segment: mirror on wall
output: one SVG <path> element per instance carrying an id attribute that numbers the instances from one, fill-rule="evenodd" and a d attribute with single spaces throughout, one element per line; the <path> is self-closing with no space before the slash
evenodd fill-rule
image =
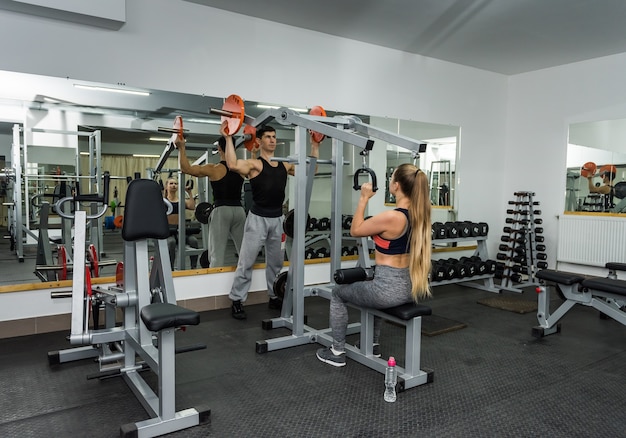
<path id="1" fill-rule="evenodd" d="M 93 138 L 97 132 L 101 156 L 100 168 L 114 176 L 110 186 L 110 199 L 117 200 L 102 222 L 102 259 L 123 259 L 120 230 L 114 226 L 114 219 L 123 213 L 123 202 L 128 180 L 137 176 L 148 177 L 150 168 L 155 166 L 170 134 L 158 129 L 172 127 L 175 116 L 182 115 L 187 133 L 187 153 L 190 161 L 217 162 L 220 157 L 214 151 L 214 144 L 219 136 L 220 117 L 209 113 L 209 108 L 222 108 L 223 98 L 155 90 L 131 89 L 137 93 L 127 94 L 129 87 L 0 71 L 0 158 L 6 167 L 12 166 L 13 127 L 17 124 L 22 128 L 20 139 L 30 152 L 25 167 L 32 177 L 23 201 L 30 208 L 26 222 L 30 233 L 26 239 L 24 263 L 18 265 L 20 269 L 10 269 L 7 263 L 1 267 L 3 284 L 38 282 L 38 277 L 33 272 L 39 252 L 37 238 L 41 226 L 40 205 L 30 201 L 35 197 L 40 200 L 54 193 L 64 176 L 70 191 L 77 178 L 88 175 L 95 164 L 88 158 L 88 151 L 93 147 Z M 432 199 L 434 205 L 454 205 L 454 174 L 459 127 L 400 120 L 349 113 L 374 126 L 428 143 L 427 151 L 416 156 L 394 145 L 376 145 L 386 147 L 386 162 L 376 159 L 372 166 L 380 166 L 379 174 L 405 161 L 415 162 L 428 173 L 433 185 Z M 314 184 L 310 210 L 312 216 L 322 219 L 329 217 L 328 192 L 331 188 L 329 172 L 321 168 Z M 295 131 L 293 127 L 272 123 L 277 131 L 277 156 L 288 156 L 293 149 Z M 62 219 L 49 213 L 45 226 L 52 240 L 61 237 L 64 226 Z M 166 180 L 170 176 L 186 179 L 178 173 L 177 153 L 173 153 L 165 164 L 161 179 Z M 194 179 L 193 195 L 198 197 L 198 201 L 211 200 L 210 185 Z M 351 215 L 357 198 L 347 181 L 343 213 Z M 267 109 L 255 102 L 245 101 L 246 113 L 255 118 Z M 237 257 L 234 245 L 229 240 L 225 265 L 236 266 Z M 0 226 L 7 235 L 9 207 L 3 205 L 0 214 Z M 320 159 L 330 159 L 330 145 L 320 151 Z M 2 202 L 11 202 L 5 179 Z M 197 223 L 192 211 L 186 213 L 188 221 Z M 113 275 L 115 269 L 105 268 L 101 275 Z M 243 147 L 237 152 L 242 157 L 247 157 L 248 152 Z M 190 269 L 190 259 L 186 256 L 183 269 Z M 326 108 L 327 116 L 343 115 Z M 205 243 L 202 234 L 197 234 L 201 248 Z M 357 165 L 360 159 L 357 154 L 351 160 Z M 288 186 L 285 202 L 290 202 Z M 386 193 L 385 201 L 393 202 Z M 242 202 L 247 198 L 244 190 Z M 259 262 L 265 261 L 261 253 Z M 348 158 L 353 151 L 346 151 Z M 66 157 L 68 149 L 73 152 Z"/>
<path id="2" fill-rule="evenodd" d="M 395 200 L 388 190 L 390 180 L 393 172 L 398 165 L 405 163 L 412 163 L 418 166 L 428 175 L 431 194 L 431 202 L 434 207 L 452 208 L 455 204 L 454 197 L 456 191 L 455 184 L 457 145 L 459 140 L 460 128 L 456 126 L 421 122 L 408 120 L 384 119 L 373 117 L 371 123 L 384 125 L 388 130 L 411 138 L 418 139 L 425 145 L 423 152 L 415 153 L 396 145 L 388 144 L 386 148 L 386 157 L 387 165 L 385 171 L 385 204 L 394 204 Z"/>
<path id="3" fill-rule="evenodd" d="M 566 188 L 564 212 L 572 212 L 626 214 L 626 154 L 623 146 L 626 141 L 626 119 L 617 119 L 573 124 L 569 125 L 569 136 L 567 154 Z"/>

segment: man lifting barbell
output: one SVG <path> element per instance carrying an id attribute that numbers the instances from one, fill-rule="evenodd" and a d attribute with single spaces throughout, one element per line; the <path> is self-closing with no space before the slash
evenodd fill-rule
<path id="1" fill-rule="evenodd" d="M 209 227 L 208 232 L 208 244 L 209 266 L 214 267 L 224 266 L 227 240 L 231 238 L 238 254 L 240 252 L 246 217 L 245 211 L 241 203 L 241 193 L 244 180 L 242 176 L 228 169 L 225 154 L 226 140 L 223 136 L 218 139 L 218 152 L 220 156 L 220 162 L 201 165 L 191 165 L 186 155 L 185 144 L 185 139 L 179 136 L 174 143 L 179 151 L 180 167 L 182 172 L 196 177 L 208 177 L 211 185 L 214 198 L 213 207 L 208 218 Z"/>
<path id="2" fill-rule="evenodd" d="M 604 210 L 607 211 L 614 207 L 613 202 L 614 194 L 613 183 L 616 177 L 617 171 L 616 167 L 613 165 L 605 165 L 600 167 L 598 174 L 602 179 L 602 185 L 598 187 L 594 185 L 593 180 L 595 173 L 595 164 L 591 162 L 585 164 L 581 170 L 581 175 L 586 176 L 588 180 L 588 188 L 590 193 L 596 193 L 604 195 Z"/>
<path id="3" fill-rule="evenodd" d="M 273 284 L 283 265 L 284 259 L 284 250 L 282 246 L 283 230 L 283 217 L 282 206 L 284 201 L 287 175 L 295 175 L 295 165 L 291 163 L 272 161 L 276 147 L 276 130 L 268 125 L 256 129 L 256 142 L 258 146 L 258 159 L 237 159 L 232 136 L 236 132 L 229 132 L 228 120 L 222 123 L 220 132 L 226 139 L 226 159 L 229 169 L 249 178 L 252 189 L 253 203 L 247 217 L 244 232 L 244 237 L 233 284 L 229 296 L 233 302 L 231 308 L 234 319 L 246 319 L 242 303 L 246 301 L 252 277 L 252 267 L 261 248 L 265 246 L 267 291 L 270 296 L 269 307 L 273 309 L 282 309 L 282 300 L 274 294 Z M 314 139 L 311 132 L 311 157 L 319 158 L 319 142 Z"/>

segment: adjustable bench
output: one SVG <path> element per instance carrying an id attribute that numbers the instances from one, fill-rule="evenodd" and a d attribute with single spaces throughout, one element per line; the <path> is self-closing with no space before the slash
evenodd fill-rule
<path id="1" fill-rule="evenodd" d="M 553 270 L 541 270 L 536 273 L 536 278 L 540 280 L 540 284 L 536 289 L 538 296 L 538 316 L 539 326 L 533 327 L 532 332 L 533 336 L 541 337 L 561 331 L 558 322 L 574 305 L 579 304 L 592 307 L 626 326 L 626 313 L 623 308 L 626 298 L 626 280 L 616 279 L 616 270 L 626 270 L 626 264 L 618 263 L 607 263 L 606 266 L 610 271 L 608 278 L 586 276 L 579 274 Z M 552 314 L 550 310 L 550 291 L 549 284 L 555 285 L 562 293 L 565 300 Z"/>

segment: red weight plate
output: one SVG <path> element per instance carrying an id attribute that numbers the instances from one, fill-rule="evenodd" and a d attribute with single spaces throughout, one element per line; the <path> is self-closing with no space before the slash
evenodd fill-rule
<path id="1" fill-rule="evenodd" d="M 246 125 L 244 128 L 244 136 L 249 136 L 249 138 L 244 140 L 244 145 L 248 151 L 251 151 L 257 147 L 256 138 L 256 127 L 254 127 L 250 125 Z"/>
<path id="2" fill-rule="evenodd" d="M 326 113 L 323 107 L 319 106 L 314 106 L 310 111 L 309 113 L 310 115 L 326 117 Z M 317 132 L 315 131 L 311 131 L 312 137 L 315 142 L 320 143 L 325 139 L 325 135 Z"/>
<path id="3" fill-rule="evenodd" d="M 123 287 L 124 285 L 124 266 L 123 262 L 118 262 L 116 266 L 115 281 L 116 285 L 119 287 Z"/>
<path id="4" fill-rule="evenodd" d="M 58 260 L 61 266 L 61 271 L 59 275 L 59 280 L 66 280 L 67 278 L 67 262 L 66 251 L 64 246 L 61 245 L 57 247 Z"/>
<path id="5" fill-rule="evenodd" d="M 90 244 L 88 248 L 89 252 L 89 257 L 91 265 L 93 276 L 95 278 L 99 277 L 99 263 L 98 258 L 97 251 L 94 245 Z"/>
<path id="6" fill-rule="evenodd" d="M 237 95 L 234 94 L 227 97 L 223 105 L 222 109 L 231 113 L 233 116 L 222 116 L 221 118 L 222 122 L 227 121 L 228 123 L 228 130 L 227 130 L 230 135 L 233 135 L 238 132 L 241 127 L 243 123 L 245 112 L 243 99 Z"/>

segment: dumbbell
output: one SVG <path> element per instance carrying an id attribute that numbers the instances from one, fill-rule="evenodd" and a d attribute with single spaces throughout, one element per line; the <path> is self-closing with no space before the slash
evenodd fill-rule
<path id="1" fill-rule="evenodd" d="M 545 260 L 547 259 L 547 255 L 544 253 L 537 253 L 536 256 L 537 259 L 540 260 Z"/>
<path id="2" fill-rule="evenodd" d="M 310 217 L 308 222 L 307 225 L 307 230 L 310 231 L 314 231 L 317 229 L 317 225 L 318 221 L 317 218 L 311 217 Z"/>
<path id="3" fill-rule="evenodd" d="M 535 236 L 534 239 L 535 241 L 540 243 L 544 242 L 545 238 L 542 236 Z"/>
<path id="4" fill-rule="evenodd" d="M 529 224 L 529 220 L 525 219 L 516 220 L 511 218 L 506 218 L 505 221 L 505 223 L 513 224 L 517 223 L 520 224 L 525 225 Z"/>
<path id="5" fill-rule="evenodd" d="M 501 237 L 501 241 L 504 242 L 513 242 L 521 244 L 525 244 L 526 242 L 526 238 L 524 237 L 511 238 L 510 236 L 502 235 Z"/>
<path id="6" fill-rule="evenodd" d="M 471 224 L 467 222 L 463 222 L 457 221 L 455 224 L 457 228 L 458 232 L 458 237 L 466 238 L 471 236 Z"/>
<path id="7" fill-rule="evenodd" d="M 517 265 L 513 265 L 511 268 L 511 270 L 517 273 L 528 275 L 529 274 L 528 267 L 526 266 Z"/>
<path id="8" fill-rule="evenodd" d="M 450 259 L 446 260 L 443 260 L 439 262 L 442 263 L 445 270 L 445 275 L 447 280 L 451 280 L 457 278 L 458 276 L 458 268 L 455 262 L 454 263 L 450 262 Z"/>
<path id="9" fill-rule="evenodd" d="M 524 255 L 526 254 L 526 250 L 525 246 L 518 245 L 513 248 L 513 252 L 518 253 L 516 254 Z"/>
<path id="10" fill-rule="evenodd" d="M 332 229 L 331 228 L 330 219 L 327 217 L 324 217 L 320 218 L 317 225 L 317 229 L 321 231 L 324 231 Z"/>
<path id="11" fill-rule="evenodd" d="M 444 224 L 440 222 L 433 222 L 431 228 L 432 226 L 432 239 L 445 239 L 447 236 L 447 232 L 446 228 Z"/>
<path id="12" fill-rule="evenodd" d="M 307 248 L 305 251 L 305 259 L 312 259 L 316 258 L 316 250 L 313 248 Z"/>
<path id="13" fill-rule="evenodd" d="M 434 281 L 443 281 L 447 279 L 445 265 L 439 260 L 435 260 L 437 261 L 431 261 L 431 280 Z"/>
<path id="14" fill-rule="evenodd" d="M 545 262 L 538 262 L 537 265 L 538 268 L 542 269 L 546 269 L 548 268 L 548 264 Z"/>
<path id="15" fill-rule="evenodd" d="M 478 262 L 472 257 L 460 257 L 459 262 L 465 266 L 466 270 L 466 275 L 467 277 L 471 277 L 477 275 L 479 268 L 480 262 L 480 258 Z"/>
<path id="16" fill-rule="evenodd" d="M 522 255 L 518 255 L 511 258 L 515 263 L 522 264 L 522 265 L 526 263 L 527 261 L 526 257 Z"/>
<path id="17" fill-rule="evenodd" d="M 329 250 L 323 247 L 321 247 L 316 250 L 316 258 L 324 258 L 329 257 L 330 253 Z"/>
<path id="18" fill-rule="evenodd" d="M 353 219 L 353 216 L 351 215 L 344 215 L 342 219 L 342 228 L 348 230 L 351 228 L 351 224 Z"/>
<path id="19" fill-rule="evenodd" d="M 542 244 L 537 244 L 535 247 L 536 250 L 539 251 L 544 251 L 546 250 L 546 246 Z"/>
<path id="20" fill-rule="evenodd" d="M 544 230 L 542 227 L 535 227 L 534 230 L 535 234 L 542 234 Z"/>
<path id="21" fill-rule="evenodd" d="M 447 238 L 458 238 L 459 236 L 459 230 L 457 226 L 454 222 L 445 222 L 444 226 L 446 230 L 446 234 Z"/>

